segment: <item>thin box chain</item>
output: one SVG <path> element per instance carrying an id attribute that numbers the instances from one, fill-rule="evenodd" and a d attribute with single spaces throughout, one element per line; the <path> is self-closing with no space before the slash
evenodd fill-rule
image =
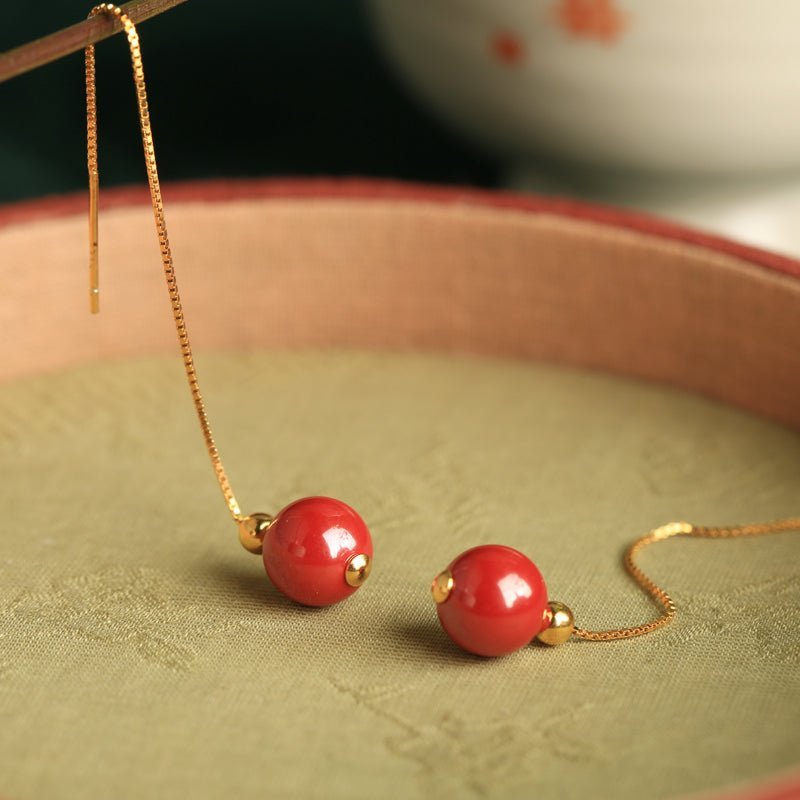
<path id="1" fill-rule="evenodd" d="M 101 4 L 91 10 L 89 17 L 104 13 L 116 17 L 124 27 L 130 49 L 147 173 L 163 268 L 186 375 L 204 440 L 223 496 L 234 521 L 239 522 L 244 519 L 225 470 L 211 429 L 198 381 L 193 355 L 176 278 L 166 224 L 151 127 L 139 38 L 134 24 L 118 7 L 111 4 Z M 85 49 L 86 102 L 87 114 L 87 157 L 90 181 L 90 269 L 92 284 L 90 299 L 93 312 L 99 310 L 99 293 L 97 285 L 97 195 L 99 190 L 97 148 L 97 119 L 95 73 L 95 50 L 92 44 Z"/>

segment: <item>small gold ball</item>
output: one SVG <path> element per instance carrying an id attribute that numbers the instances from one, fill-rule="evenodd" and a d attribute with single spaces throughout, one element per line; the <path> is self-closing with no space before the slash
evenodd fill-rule
<path id="1" fill-rule="evenodd" d="M 357 554 L 350 558 L 346 565 L 345 574 L 345 580 L 350 587 L 358 588 L 368 579 L 372 566 L 372 560 L 370 556 L 366 554 Z"/>
<path id="2" fill-rule="evenodd" d="M 454 587 L 454 580 L 452 574 L 448 569 L 436 576 L 431 585 L 431 590 L 434 601 L 438 604 L 444 603 L 449 597 Z"/>
<path id="3" fill-rule="evenodd" d="M 546 645 L 555 646 L 567 642 L 572 635 L 575 627 L 575 622 L 573 612 L 565 605 L 557 601 L 552 601 L 548 604 L 551 618 L 550 625 L 538 634 L 537 639 Z"/>
<path id="4" fill-rule="evenodd" d="M 261 555 L 263 548 L 263 539 L 265 534 L 273 520 L 273 516 L 263 513 L 254 513 L 244 518 L 238 522 L 239 541 L 246 550 L 252 554 Z"/>

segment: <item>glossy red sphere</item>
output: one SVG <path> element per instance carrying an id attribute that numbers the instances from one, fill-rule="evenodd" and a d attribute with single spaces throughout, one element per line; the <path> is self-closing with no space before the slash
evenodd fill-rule
<path id="1" fill-rule="evenodd" d="M 448 568 L 453 580 L 453 586 L 446 600 L 437 605 L 438 616 L 444 629 L 454 642 L 469 652 L 483 656 L 501 656 L 515 651 L 530 643 L 549 622 L 546 585 L 538 569 L 525 555 L 510 547 L 498 545 L 485 545 L 468 550 L 455 559 Z"/>
<path id="2" fill-rule="evenodd" d="M 308 606 L 326 606 L 341 601 L 355 592 L 357 588 L 348 584 L 345 577 L 348 560 L 355 555 L 362 554 L 372 557 L 373 550 L 370 532 L 361 518 L 348 504 L 326 497 L 309 497 L 292 502 L 278 513 L 266 532 L 263 542 L 263 558 L 266 571 L 276 588 L 295 601 Z"/>

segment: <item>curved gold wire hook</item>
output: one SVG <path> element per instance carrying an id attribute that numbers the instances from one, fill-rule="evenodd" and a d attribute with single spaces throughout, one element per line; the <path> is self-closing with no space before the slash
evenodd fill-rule
<path id="1" fill-rule="evenodd" d="M 86 112 L 87 126 L 87 161 L 89 185 L 89 297 L 90 313 L 95 314 L 100 312 L 99 263 L 99 226 L 98 219 L 99 197 L 99 183 L 97 129 L 96 85 L 95 74 L 95 46 L 91 44 L 85 48 Z M 120 9 L 110 4 L 100 4 L 89 12 L 88 19 L 103 13 L 119 18 L 125 15 Z"/>

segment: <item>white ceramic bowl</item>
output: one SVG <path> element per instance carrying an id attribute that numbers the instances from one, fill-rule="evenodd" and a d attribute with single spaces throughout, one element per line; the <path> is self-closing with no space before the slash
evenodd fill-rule
<path id="1" fill-rule="evenodd" d="M 369 0 L 378 34 L 388 56 L 411 87 L 446 119 L 472 138 L 515 163 L 546 153 L 581 163 L 632 171 L 738 175 L 771 172 L 800 166 L 800 0 L 430 0 Z"/>

